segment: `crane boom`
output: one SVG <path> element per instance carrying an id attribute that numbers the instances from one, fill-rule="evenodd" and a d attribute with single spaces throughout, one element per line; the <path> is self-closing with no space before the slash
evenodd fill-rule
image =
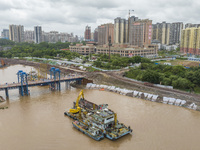
<path id="1" fill-rule="evenodd" d="M 82 89 L 81 92 L 80 91 L 78 98 L 77 96 L 76 105 L 75 104 L 76 108 L 79 106 L 79 101 L 82 95 L 83 100 L 84 98 L 84 94 Z"/>
<path id="2" fill-rule="evenodd" d="M 79 102 L 82 95 L 83 100 L 84 98 L 83 90 L 80 91 L 82 92 L 80 92 L 78 97 L 76 101 L 75 108 L 76 109 L 70 109 L 69 112 L 75 114 L 79 112 L 80 113 L 81 112 L 81 108 L 79 106 Z"/>
<path id="3" fill-rule="evenodd" d="M 118 114 L 114 113 L 114 124 L 116 127 L 117 123 L 117 115 Z"/>

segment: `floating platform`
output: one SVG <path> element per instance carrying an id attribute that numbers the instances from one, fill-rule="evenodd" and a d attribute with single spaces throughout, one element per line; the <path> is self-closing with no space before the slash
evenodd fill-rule
<path id="1" fill-rule="evenodd" d="M 100 140 L 102 136 L 102 135 L 111 140 L 116 140 L 132 132 L 132 128 L 126 126 L 122 123 L 120 123 L 117 119 L 117 114 L 115 113 L 110 109 L 108 109 L 108 104 L 104 104 L 98 105 L 84 99 L 83 91 L 82 90 L 74 104 L 73 108 L 66 112 L 64 112 L 65 115 L 77 121 L 72 122 L 73 126 L 79 130 L 92 138 L 96 140 Z"/>
<path id="2" fill-rule="evenodd" d="M 103 133 L 100 129 L 93 127 L 88 127 L 84 124 L 78 121 L 73 121 L 72 123 L 75 128 L 81 132 L 87 135 L 93 139 L 98 141 L 104 138 L 104 134 Z"/>

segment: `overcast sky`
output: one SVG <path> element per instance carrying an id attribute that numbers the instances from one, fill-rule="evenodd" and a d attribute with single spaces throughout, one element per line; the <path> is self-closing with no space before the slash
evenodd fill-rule
<path id="1" fill-rule="evenodd" d="M 80 36 L 83 36 L 84 31 L 86 24 L 92 27 L 92 31 L 99 25 L 105 23 L 113 23 L 116 17 L 128 18 L 128 10 L 133 10 L 135 11 L 130 13 L 142 19 L 149 19 L 153 20 L 153 23 L 165 21 L 170 23 L 173 22 L 196 23 L 200 23 L 200 0 L 0 0 L 0 31 L 5 28 L 8 28 L 9 24 L 20 24 L 25 26 L 25 30 L 33 30 L 33 27 L 37 25 L 41 25 L 43 30 L 47 32 L 53 30 L 61 32 L 66 32 L 70 33 L 72 32 Z"/>

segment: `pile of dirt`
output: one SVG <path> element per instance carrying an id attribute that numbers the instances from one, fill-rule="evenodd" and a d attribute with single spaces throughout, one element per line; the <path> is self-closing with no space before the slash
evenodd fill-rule
<path id="1" fill-rule="evenodd" d="M 194 66 L 198 67 L 200 64 L 200 62 L 188 61 L 184 61 L 180 62 L 180 64 L 186 67 L 194 67 Z"/>

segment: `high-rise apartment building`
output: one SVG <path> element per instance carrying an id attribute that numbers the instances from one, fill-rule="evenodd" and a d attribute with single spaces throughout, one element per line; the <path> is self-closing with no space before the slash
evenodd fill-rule
<path id="1" fill-rule="evenodd" d="M 132 16 L 130 18 L 129 16 L 128 23 L 129 21 L 128 30 L 128 38 L 127 43 L 129 43 L 129 39 L 131 38 L 130 35 L 130 25 L 134 23 L 135 21 L 139 21 L 138 17 Z"/>
<path id="2" fill-rule="evenodd" d="M 183 28 L 183 23 L 181 22 L 174 22 L 176 23 L 172 23 L 170 27 L 170 43 L 168 44 L 180 44 L 181 36 L 181 32 Z"/>
<path id="3" fill-rule="evenodd" d="M 98 29 L 97 27 L 94 31 L 94 42 L 98 42 Z"/>
<path id="4" fill-rule="evenodd" d="M 58 31 L 50 31 L 49 34 L 49 42 L 51 43 L 55 43 L 59 41 L 60 40 L 60 36 Z"/>
<path id="5" fill-rule="evenodd" d="M 152 27 L 153 27 L 152 40 L 156 40 L 160 41 L 161 44 L 164 44 L 169 45 L 170 41 L 170 23 L 163 22 L 161 23 L 153 24 Z"/>
<path id="6" fill-rule="evenodd" d="M 86 26 L 84 35 L 85 41 L 90 41 L 91 39 L 91 27 L 90 26 Z"/>
<path id="7" fill-rule="evenodd" d="M 129 41 L 130 44 L 135 46 L 142 47 L 147 47 L 151 44 L 152 34 L 152 20 L 146 19 L 145 20 L 141 20 L 135 21 L 130 24 Z"/>
<path id="8" fill-rule="evenodd" d="M 24 26 L 20 25 L 9 25 L 9 39 L 16 42 L 24 42 Z"/>
<path id="9" fill-rule="evenodd" d="M 78 36 L 75 35 L 74 37 L 73 33 L 60 33 L 57 31 L 44 32 L 43 30 L 42 35 L 42 41 L 47 42 L 53 43 L 58 42 L 77 42 L 79 41 Z"/>
<path id="10" fill-rule="evenodd" d="M 108 44 L 109 36 L 111 37 L 111 43 L 115 42 L 114 41 L 114 24 L 110 23 L 106 24 L 104 24 L 100 26 L 98 26 L 98 45 L 101 45 Z"/>
<path id="11" fill-rule="evenodd" d="M 36 43 L 38 44 L 42 42 L 42 27 L 40 26 L 35 26 L 34 29 L 34 39 L 35 43 Z"/>
<path id="12" fill-rule="evenodd" d="M 198 28 L 193 27 L 191 28 L 187 28 L 183 30 L 182 29 L 181 38 L 180 51 L 186 54 L 200 55 L 200 27 Z"/>
<path id="13" fill-rule="evenodd" d="M 129 36 L 130 30 L 130 25 L 134 23 L 133 22 L 140 20 L 137 18 L 139 17 L 132 16 L 128 18 L 128 20 L 118 17 L 114 20 L 114 43 L 117 44 L 128 44 L 129 42 L 130 34 Z"/>
<path id="14" fill-rule="evenodd" d="M 1 34 L 1 38 L 5 39 L 9 39 L 9 29 L 3 29 L 3 30 Z"/>
<path id="15" fill-rule="evenodd" d="M 31 43 L 34 42 L 34 31 L 28 30 L 24 32 L 24 41 L 27 42 Z"/>
<path id="16" fill-rule="evenodd" d="M 91 41 L 94 41 L 94 32 L 91 32 Z"/>
<path id="17" fill-rule="evenodd" d="M 121 17 L 119 17 L 115 19 L 114 22 L 114 43 L 117 44 L 121 44 L 128 43 L 128 38 L 129 34 L 128 33 L 128 29 L 129 25 L 128 24 L 128 20 L 120 18 Z"/>
<path id="18" fill-rule="evenodd" d="M 185 29 L 188 28 L 195 27 L 196 28 L 200 27 L 200 24 L 196 24 L 188 23 L 186 24 L 185 25 Z"/>

